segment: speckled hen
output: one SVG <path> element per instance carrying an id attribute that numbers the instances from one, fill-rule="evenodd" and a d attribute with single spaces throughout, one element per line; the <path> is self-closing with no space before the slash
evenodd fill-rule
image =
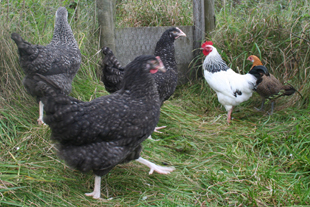
<path id="1" fill-rule="evenodd" d="M 94 191 L 86 195 L 96 198 L 100 198 L 100 188 L 101 176 L 105 175 L 114 167 L 118 164 L 136 160 L 141 163 L 147 165 L 150 169 L 150 175 L 154 171 L 163 174 L 167 174 L 175 169 L 172 167 L 164 167 L 156 165 L 140 157 L 141 148 L 141 144 L 152 132 L 158 121 L 160 112 L 160 102 L 158 92 L 153 79 L 151 73 L 155 73 L 159 70 L 165 70 L 160 58 L 153 56 L 140 56 L 126 66 L 122 88 L 115 93 L 95 99 L 89 102 L 83 102 L 64 95 L 57 95 L 57 87 L 44 80 L 45 77 L 38 75 L 39 85 L 49 96 L 44 97 L 42 100 L 45 105 L 44 109 L 46 113 L 44 120 L 50 127 L 52 131 L 51 139 L 58 142 L 58 148 L 60 157 L 64 159 L 68 165 L 83 172 L 93 171 L 95 175 L 95 184 Z"/>
<path id="2" fill-rule="evenodd" d="M 153 75 L 154 78 L 157 85 L 160 98 L 162 105 L 165 100 L 168 100 L 175 90 L 177 85 L 178 77 L 177 64 L 175 58 L 175 54 L 174 41 L 178 38 L 182 36 L 187 36 L 184 32 L 177 27 L 173 27 L 165 31 L 162 35 L 159 41 L 157 42 L 154 55 L 158 56 L 162 59 L 163 63 L 167 70 L 167 72 L 165 73 L 160 72 Z"/>
<path id="3" fill-rule="evenodd" d="M 59 92 L 63 94 L 69 94 L 72 88 L 71 84 L 80 66 L 81 60 L 81 54 L 79 48 L 67 19 L 68 15 L 66 8 L 60 7 L 56 12 L 56 16 L 53 37 L 50 43 L 45 46 L 31 44 L 22 39 L 20 35 L 16 33 L 12 33 L 11 37 L 15 42 L 18 47 L 20 65 L 25 74 L 23 84 L 29 94 L 37 98 L 39 102 L 39 119 L 37 120 L 39 124 L 43 124 L 43 105 L 41 101 L 42 95 L 42 91 L 36 87 L 37 81 L 33 79 L 34 74 L 38 73 L 53 81 L 61 90 Z"/>

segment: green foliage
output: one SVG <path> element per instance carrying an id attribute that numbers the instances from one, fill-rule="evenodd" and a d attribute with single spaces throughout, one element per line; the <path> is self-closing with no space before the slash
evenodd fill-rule
<path id="1" fill-rule="evenodd" d="M 252 99 L 235 108 L 233 124 L 227 125 L 224 108 L 218 103 L 216 95 L 202 79 L 178 87 L 173 97 L 163 105 L 158 126 L 168 125 L 163 134 L 153 134 L 154 141 L 146 140 L 143 144 L 142 156 L 159 164 L 164 163 L 175 166 L 177 170 L 168 175 L 148 175 L 148 169 L 135 162 L 115 167 L 108 175 L 103 178 L 101 195 L 105 200 L 94 200 L 83 195 L 92 190 L 94 181 L 92 174 L 83 174 L 67 167 L 56 155 L 56 149 L 50 139 L 50 129 L 46 126 L 37 126 L 38 107 L 36 101 L 26 93 L 22 84 L 23 74 L 18 63 L 18 56 L 16 46 L 10 38 L 12 32 L 19 32 L 30 43 L 46 45 L 52 38 L 54 17 L 57 7 L 64 6 L 68 9 L 70 23 L 80 47 L 83 59 L 81 67 L 73 83 L 72 96 L 87 101 L 107 94 L 99 80 L 98 62 L 101 57 L 93 55 L 99 50 L 97 22 L 94 1 L 81 0 L 77 1 L 27 1 L 17 0 L 0 2 L 0 162 L 0 206 L 268 206 L 310 205 L 310 151 L 309 96 L 309 17 L 309 6 L 307 1 L 247 1 L 227 0 L 225 5 L 216 0 L 217 27 L 211 38 L 225 60 L 231 67 L 243 73 L 249 71 L 250 63 L 245 59 L 252 54 L 258 55 L 271 72 L 283 82 L 288 82 L 298 89 L 304 96 L 304 101 L 296 94 L 290 97 L 284 97 L 276 101 L 276 112 L 270 117 L 267 112 L 256 112 L 253 108 L 260 104 L 260 99 L 256 93 Z M 192 12 L 191 1 L 133 1 L 117 0 L 117 27 L 169 25 L 192 25 Z M 193 61 L 199 64 L 204 57 L 200 56 Z"/>

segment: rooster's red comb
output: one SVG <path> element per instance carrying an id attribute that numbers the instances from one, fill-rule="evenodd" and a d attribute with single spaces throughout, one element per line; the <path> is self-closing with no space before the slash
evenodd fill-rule
<path id="1" fill-rule="evenodd" d="M 213 42 L 211 41 L 205 41 L 207 42 L 203 43 L 201 47 L 203 48 L 204 47 L 208 45 L 213 45 Z"/>

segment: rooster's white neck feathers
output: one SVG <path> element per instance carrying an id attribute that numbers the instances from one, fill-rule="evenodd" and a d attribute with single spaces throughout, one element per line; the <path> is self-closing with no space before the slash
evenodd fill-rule
<path id="1" fill-rule="evenodd" d="M 216 48 L 212 46 L 211 47 L 213 48 L 211 52 L 207 55 L 204 61 L 203 66 L 204 70 L 207 70 L 212 73 L 223 71 L 228 71 L 226 70 L 230 69 L 225 62 L 221 57 Z"/>

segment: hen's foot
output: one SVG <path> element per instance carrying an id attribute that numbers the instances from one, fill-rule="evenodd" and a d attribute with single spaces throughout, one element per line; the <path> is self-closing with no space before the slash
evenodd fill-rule
<path id="1" fill-rule="evenodd" d="M 46 125 L 42 119 L 40 118 L 38 119 L 37 120 L 38 125 Z"/>
<path id="2" fill-rule="evenodd" d="M 145 165 L 149 167 L 150 168 L 149 175 L 151 175 L 154 171 L 160 174 L 169 174 L 176 169 L 173 167 L 167 167 L 156 165 L 156 164 L 149 161 L 141 157 L 139 157 L 136 161 L 140 162 L 140 163 Z"/>

